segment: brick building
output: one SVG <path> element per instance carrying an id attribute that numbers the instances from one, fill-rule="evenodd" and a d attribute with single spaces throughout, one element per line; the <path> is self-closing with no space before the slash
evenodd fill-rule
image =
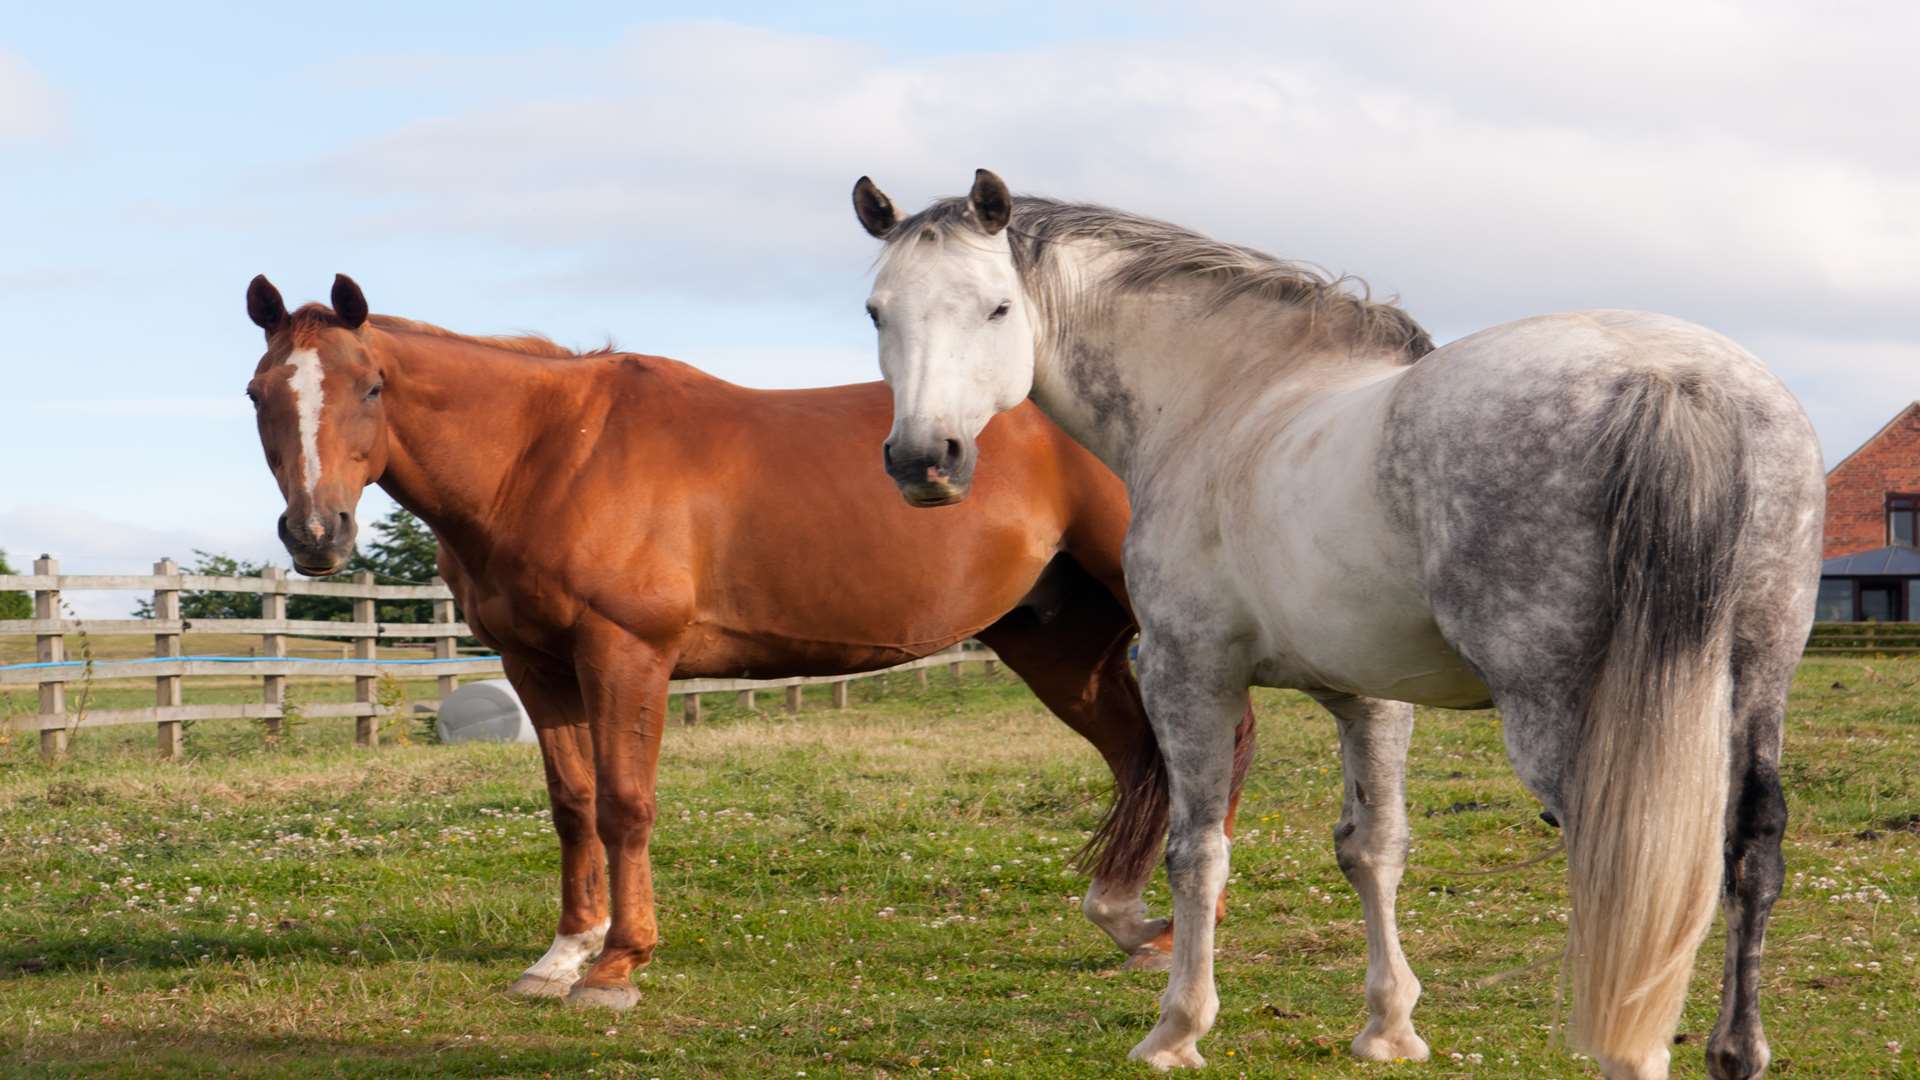
<path id="1" fill-rule="evenodd" d="M 1823 621 L 1920 621 L 1920 401 L 1901 410 L 1876 434 L 1828 472 L 1823 574 L 1817 618 Z"/>

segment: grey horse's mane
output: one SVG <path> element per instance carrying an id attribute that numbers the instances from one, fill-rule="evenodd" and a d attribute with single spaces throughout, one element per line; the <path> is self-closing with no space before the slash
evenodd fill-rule
<path id="1" fill-rule="evenodd" d="M 1205 312 L 1216 313 L 1239 299 L 1254 297 L 1308 310 L 1330 333 L 1342 333 L 1351 341 L 1400 351 L 1410 363 L 1434 349 L 1430 335 L 1407 313 L 1390 302 L 1373 301 L 1364 280 L 1329 273 L 1313 265 L 1279 259 L 1251 248 L 1220 242 L 1173 224 L 1097 205 L 1065 202 L 1034 196 L 1015 197 L 1008 232 L 1015 265 L 1024 286 L 1044 308 L 1055 308 L 1068 290 L 1060 262 L 1051 257 L 1052 246 L 1075 239 L 1110 242 L 1120 261 L 1092 288 L 1110 294 L 1145 291 L 1181 280 L 1204 286 Z M 965 197 L 943 198 L 899 222 L 890 234 L 882 260 L 902 252 L 926 233 L 942 238 L 962 228 L 973 228 L 971 211 Z"/>

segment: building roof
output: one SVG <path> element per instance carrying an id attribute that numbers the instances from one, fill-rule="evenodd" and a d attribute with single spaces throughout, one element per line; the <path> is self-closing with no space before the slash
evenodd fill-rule
<path id="1" fill-rule="evenodd" d="M 1898 545 L 1828 559 L 1823 563 L 1822 576 L 1920 576 L 1920 549 Z"/>
<path id="2" fill-rule="evenodd" d="M 1920 408 L 1920 401 L 1915 401 L 1902 408 L 1869 438 L 1827 470 L 1827 476 L 1831 477 L 1861 452 L 1878 440 L 1898 422 Z"/>

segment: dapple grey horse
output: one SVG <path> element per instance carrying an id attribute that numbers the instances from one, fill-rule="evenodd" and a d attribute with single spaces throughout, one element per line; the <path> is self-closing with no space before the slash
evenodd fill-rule
<path id="1" fill-rule="evenodd" d="M 1124 565 L 1142 627 L 1142 687 L 1169 768 L 1173 805 L 1166 859 L 1175 899 L 1175 955 L 1158 1022 L 1132 1055 L 1159 1067 L 1203 1065 L 1196 1044 L 1216 1017 L 1211 906 L 1227 875 L 1226 807 L 1234 728 L 1249 684 L 1303 689 L 1336 716 L 1345 772 L 1345 804 L 1334 832 L 1338 862 L 1364 903 L 1369 1020 L 1352 1049 L 1362 1059 L 1425 1058 L 1410 1018 L 1420 988 L 1401 950 L 1393 911 L 1409 838 L 1402 786 L 1415 704 L 1499 709 L 1512 766 L 1563 827 L 1569 861 L 1571 1044 L 1594 1055 L 1607 1077 L 1663 1078 L 1695 954 L 1721 895 L 1730 928 L 1722 1009 L 1707 1051 L 1715 1077 L 1757 1077 L 1769 1061 L 1757 1003 L 1764 924 L 1781 885 L 1785 805 L 1777 774 L 1788 685 L 1807 635 L 1817 585 L 1824 496 L 1820 450 L 1798 402 L 1755 358 L 1718 334 L 1670 317 L 1620 310 L 1526 318 L 1437 348 L 1409 316 L 1317 271 L 1120 211 L 1022 197 L 983 169 L 970 192 L 904 218 L 868 179 L 854 188 L 857 217 L 885 246 L 868 304 L 895 407 L 885 464 L 908 501 L 928 506 L 965 498 L 981 427 L 1028 396 L 1125 479 L 1135 509 Z"/>

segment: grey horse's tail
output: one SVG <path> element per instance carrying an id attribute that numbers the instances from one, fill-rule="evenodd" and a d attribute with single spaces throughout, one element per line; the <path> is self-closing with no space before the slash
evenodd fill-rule
<path id="1" fill-rule="evenodd" d="M 1609 644 L 1593 670 L 1567 796 L 1565 829 L 1572 906 L 1567 974 L 1573 997 L 1569 1041 L 1575 1048 L 1635 1070 L 1631 1075 L 1666 1075 L 1666 1049 L 1682 1008 L 1695 954 L 1712 918 L 1722 876 L 1723 823 L 1728 799 L 1731 719 L 1730 614 L 1750 488 L 1739 405 L 1705 378 L 1687 373 L 1642 371 L 1623 376 L 1590 464 L 1606 483 L 1605 523 L 1612 626 Z"/>

